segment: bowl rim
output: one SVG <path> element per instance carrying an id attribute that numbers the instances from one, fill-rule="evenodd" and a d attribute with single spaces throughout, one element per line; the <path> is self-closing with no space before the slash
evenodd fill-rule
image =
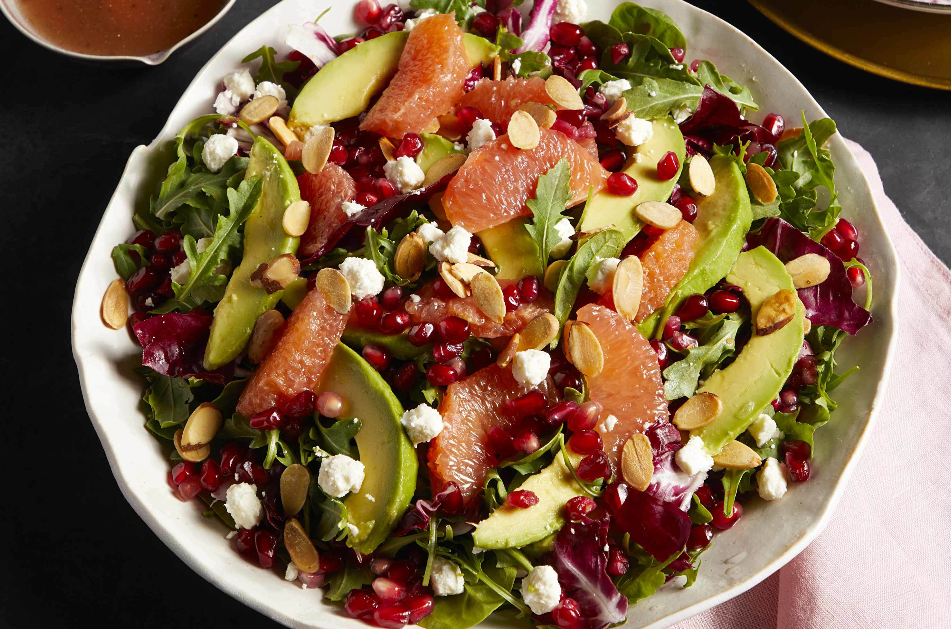
<path id="1" fill-rule="evenodd" d="M 951 13 L 951 4 L 939 4 L 922 0 L 874 0 L 881 3 L 899 8 L 922 12 L 937 14 L 947 14 Z"/>
<path id="2" fill-rule="evenodd" d="M 13 0 L 0 0 L 0 11 L 17 30 L 35 43 L 51 51 L 79 60 L 97 62 L 125 62 L 134 61 L 150 66 L 160 65 L 179 49 L 198 38 L 219 22 L 231 9 L 238 0 L 228 0 L 215 16 L 198 29 L 177 42 L 167 49 L 148 55 L 95 55 L 77 52 L 61 47 L 42 37 L 26 26 L 21 19 L 16 16 L 8 6 Z"/>
<path id="3" fill-rule="evenodd" d="M 897 297 L 901 276 L 897 253 L 865 173 L 842 136 L 837 133 L 829 141 L 836 150 L 837 166 L 859 174 L 870 199 L 874 217 L 881 227 L 882 256 L 892 263 L 892 284 L 879 289 L 878 295 L 886 294 L 889 302 L 876 305 L 884 315 L 885 331 L 890 334 L 881 369 L 881 376 L 877 383 L 865 426 L 855 440 L 855 445 L 815 521 L 796 540 L 790 540 L 786 549 L 756 572 L 721 591 L 684 608 L 678 609 L 645 625 L 640 629 L 660 629 L 695 615 L 744 593 L 773 574 L 797 555 L 825 529 L 834 512 L 863 451 L 882 405 L 885 390 L 893 364 L 898 335 L 894 324 L 897 320 Z M 236 584 L 211 569 L 199 555 L 188 549 L 166 530 L 139 496 L 120 468 L 114 449 L 110 445 L 105 423 L 94 413 L 87 391 L 95 384 L 89 380 L 77 340 L 81 331 L 77 310 L 81 281 L 88 271 L 92 256 L 92 243 L 80 271 L 74 295 L 71 323 L 71 344 L 79 375 L 84 404 L 105 451 L 114 476 L 123 495 L 140 517 L 175 554 L 205 579 L 230 596 L 270 618 L 287 626 L 303 626 L 294 618 L 256 597 L 245 596 Z M 824 116 L 828 115 L 799 80 L 777 60 L 750 37 L 726 21 L 683 0 L 647 0 L 644 4 L 664 3 L 681 5 L 688 11 L 696 11 L 702 19 L 717 21 L 771 60 L 786 81 L 794 82 L 812 105 Z M 165 139 L 181 101 L 178 102 L 155 139 L 148 146 L 140 145 L 133 150 L 124 168 L 116 190 L 106 207 L 106 211 L 117 199 L 134 160 L 143 152 L 153 149 Z M 189 91 L 202 77 L 206 68 L 212 64 L 233 41 L 247 37 L 249 30 L 265 16 L 296 0 L 283 0 L 258 16 L 227 41 L 199 71 L 182 93 Z M 105 211 L 92 242 L 98 238 L 105 225 Z"/>

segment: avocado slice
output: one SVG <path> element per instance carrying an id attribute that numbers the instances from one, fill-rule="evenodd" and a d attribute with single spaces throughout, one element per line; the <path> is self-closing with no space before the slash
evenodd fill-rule
<path id="1" fill-rule="evenodd" d="M 280 255 L 296 253 L 300 239 L 288 235 L 283 228 L 282 220 L 285 209 L 291 204 L 301 199 L 296 177 L 280 151 L 262 137 L 257 137 L 252 147 L 246 178 L 259 175 L 264 179 L 261 197 L 244 226 L 244 247 L 242 261 L 232 274 L 223 298 L 216 307 L 204 359 L 204 367 L 210 371 L 228 363 L 238 356 L 248 342 L 257 318 L 265 311 L 274 307 L 282 295 L 282 290 L 269 295 L 264 289 L 250 286 L 250 277 L 258 267 Z"/>
<path id="2" fill-rule="evenodd" d="M 641 223 L 633 214 L 634 208 L 641 203 L 649 201 L 667 201 L 680 175 L 680 171 L 668 181 L 661 181 L 657 176 L 657 163 L 667 152 L 672 151 L 677 155 L 682 170 L 685 157 L 685 143 L 679 128 L 670 117 L 653 121 L 653 135 L 649 141 L 635 148 L 628 149 L 628 158 L 623 171 L 638 182 L 637 192 L 628 197 L 613 195 L 605 189 L 599 192 L 585 208 L 578 227 L 578 232 L 589 232 L 600 228 L 613 226 L 623 233 L 625 243 L 641 230 Z"/>
<path id="3" fill-rule="evenodd" d="M 790 374 L 797 359 L 803 342 L 805 310 L 798 299 L 794 319 L 777 331 L 765 336 L 753 335 L 731 365 L 714 373 L 698 391 L 715 393 L 723 403 L 722 412 L 714 422 L 691 432 L 691 436 L 702 437 L 705 451 L 713 455 L 742 433 L 777 396 Z M 762 246 L 738 255 L 736 262 L 726 278 L 728 282 L 741 288 L 750 305 L 754 317 L 765 300 L 780 290 L 795 290 L 792 279 L 782 262 L 773 254 Z"/>
<path id="4" fill-rule="evenodd" d="M 525 227 L 529 221 L 529 217 L 518 217 L 506 223 L 481 231 L 477 233 L 489 257 L 499 268 L 497 279 L 517 280 L 528 275 L 542 276 L 544 270 L 539 265 L 537 245 Z"/>
<path id="5" fill-rule="evenodd" d="M 342 334 L 341 341 L 358 352 L 367 345 L 376 345 L 386 348 L 394 358 L 405 361 L 413 360 L 431 349 L 432 345 L 415 346 L 410 342 L 406 333 L 398 334 L 386 334 L 349 325 Z"/>
<path id="6" fill-rule="evenodd" d="M 565 463 L 563 454 L 559 452 L 549 466 L 527 479 L 519 488 L 534 492 L 540 500 L 536 505 L 527 509 L 512 508 L 504 505 L 496 509 L 488 518 L 477 524 L 473 536 L 473 541 L 476 546 L 486 549 L 520 548 L 544 539 L 561 529 L 566 523 L 564 507 L 571 498 L 584 494 L 584 491 L 574 478 Z M 570 452 L 571 464 L 576 467 L 584 457 Z"/>
<path id="7" fill-rule="evenodd" d="M 695 256 L 686 274 L 671 291 L 664 308 L 659 309 L 638 326 L 647 339 L 652 338 L 663 312 L 673 312 L 688 295 L 705 292 L 725 276 L 736 260 L 743 246 L 752 221 L 752 213 L 749 193 L 743 176 L 734 160 L 726 156 L 715 156 L 709 161 L 717 182 L 714 193 L 699 202 L 697 218 L 694 224 L 700 235 Z"/>
<path id="8" fill-rule="evenodd" d="M 434 134 L 425 134 L 421 134 L 423 142 L 423 149 L 416 158 L 416 162 L 423 171 L 427 172 L 431 166 L 443 158 L 453 154 L 464 153 L 465 151 L 456 147 L 454 143 L 441 136 Z"/>
<path id="9" fill-rule="evenodd" d="M 365 478 L 360 491 L 347 497 L 344 503 L 347 509 L 349 524 L 353 526 L 347 542 L 349 546 L 364 554 L 372 553 L 388 536 L 399 521 L 409 504 L 415 490 L 418 468 L 416 453 L 400 424 L 403 408 L 389 386 L 377 371 L 355 352 L 341 342 L 336 348 L 322 380 L 319 391 L 333 391 L 343 396 L 348 405 L 347 415 L 362 420 L 362 427 L 355 439 L 365 467 Z"/>
<path id="10" fill-rule="evenodd" d="M 311 79 L 306 83 L 294 102 L 287 126 L 294 129 L 335 122 L 356 116 L 367 109 L 372 98 L 383 91 L 397 71 L 400 57 L 409 34 L 404 31 L 396 31 L 361 43 L 328 63 Z M 498 53 L 499 47 L 478 36 L 465 33 L 464 41 L 471 67 L 490 62 Z"/>

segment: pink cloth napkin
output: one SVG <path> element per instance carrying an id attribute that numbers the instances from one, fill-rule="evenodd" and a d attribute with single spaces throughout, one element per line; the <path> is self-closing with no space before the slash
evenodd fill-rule
<path id="1" fill-rule="evenodd" d="M 902 218 L 893 202 L 886 196 L 874 160 L 860 145 L 848 142 L 864 170 L 899 256 L 902 277 L 899 292 L 898 344 L 884 402 L 864 452 L 829 526 L 812 544 L 777 573 L 749 591 L 725 603 L 674 626 L 679 629 L 914 629 L 951 627 L 951 272 L 929 249 Z"/>

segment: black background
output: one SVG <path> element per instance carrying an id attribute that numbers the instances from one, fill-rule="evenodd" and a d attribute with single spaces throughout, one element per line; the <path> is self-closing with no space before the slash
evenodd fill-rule
<path id="1" fill-rule="evenodd" d="M 75 281 L 91 238 L 133 147 L 153 140 L 185 87 L 204 63 L 244 25 L 274 3 L 268 0 L 240 0 L 226 17 L 195 44 L 157 68 L 80 65 L 32 44 L 4 20 L 0 25 L 0 56 L 3 66 L 0 100 L 0 211 L 6 225 L 0 229 L 0 249 L 4 257 L 2 348 L 0 354 L 4 460 L 0 469 L 0 626 L 74 627 L 84 622 L 142 628 L 204 625 L 231 629 L 277 627 L 275 623 L 235 602 L 193 573 L 141 522 L 119 492 L 85 412 L 69 343 L 69 317 Z M 825 57 L 771 24 L 747 4 L 733 0 L 698 0 L 694 3 L 728 20 L 754 38 L 798 76 L 839 125 L 840 132 L 864 145 L 877 160 L 887 191 L 912 226 L 946 263 L 951 261 L 951 217 L 945 189 L 951 170 L 946 150 L 951 137 L 951 94 L 890 82 Z"/>

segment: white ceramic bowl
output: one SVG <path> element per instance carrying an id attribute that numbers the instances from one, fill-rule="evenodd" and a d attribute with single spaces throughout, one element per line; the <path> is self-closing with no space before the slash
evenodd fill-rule
<path id="1" fill-rule="evenodd" d="M 168 465 L 157 443 L 144 428 L 138 407 L 143 382 L 131 372 L 140 350 L 126 332 L 106 330 L 99 318 L 100 299 L 115 275 L 109 251 L 132 234 L 131 215 L 136 204 L 145 204 L 170 162 L 165 146 L 180 128 L 197 115 L 209 112 L 220 78 L 235 68 L 246 53 L 267 44 L 287 53 L 282 41 L 287 25 L 313 19 L 331 0 L 305 3 L 285 0 L 248 25 L 201 70 L 173 111 L 164 129 L 151 145 L 135 148 L 93 241 L 77 284 L 72 319 L 72 342 L 87 408 L 122 492 L 139 515 L 182 560 L 221 590 L 287 626 L 319 628 L 366 627 L 322 602 L 318 592 L 305 591 L 242 560 L 224 540 L 225 529 L 216 521 L 202 518 L 196 504 L 184 504 L 172 495 L 165 482 Z M 808 483 L 793 485 L 783 500 L 769 504 L 753 501 L 738 526 L 718 536 L 704 556 L 697 584 L 683 591 L 666 588 L 631 609 L 627 627 L 664 627 L 738 595 L 779 569 L 815 538 L 827 523 L 863 444 L 881 397 L 894 336 L 898 270 L 896 255 L 859 166 L 838 135 L 829 141 L 837 166 L 836 178 L 845 214 L 862 234 L 862 255 L 875 276 L 874 323 L 844 345 L 838 356 L 841 369 L 859 363 L 862 377 L 849 378 L 836 392 L 839 408 L 817 441 L 815 471 Z M 802 109 L 810 120 L 826 115 L 797 79 L 757 44 L 725 22 L 680 0 L 643 0 L 643 4 L 665 10 L 679 25 L 689 41 L 688 57 L 713 59 L 723 73 L 752 88 L 762 108 L 760 115 L 773 111 L 784 113 L 794 126 Z M 354 32 L 349 10 L 339 4 L 320 21 L 332 33 Z M 607 20 L 616 2 L 590 2 L 590 17 Z M 508 619 L 491 621 L 484 626 L 512 626 Z"/>
<path id="2" fill-rule="evenodd" d="M 876 1 L 901 8 L 909 9 L 917 11 L 935 13 L 951 13 L 951 0 L 876 0 Z"/>

